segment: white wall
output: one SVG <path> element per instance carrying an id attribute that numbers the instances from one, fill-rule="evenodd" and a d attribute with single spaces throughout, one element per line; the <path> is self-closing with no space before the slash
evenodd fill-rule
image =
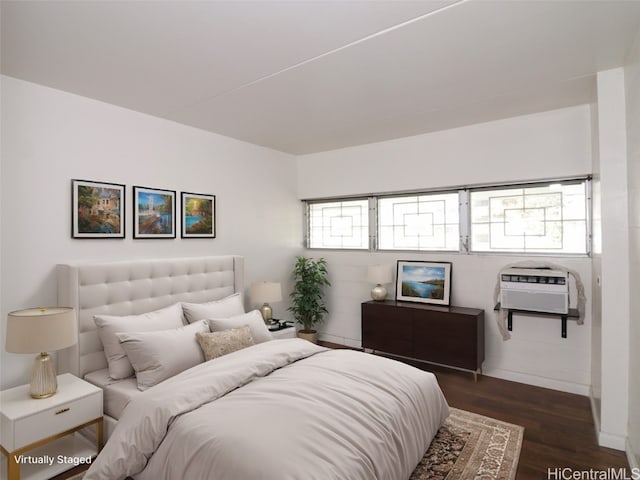
<path id="1" fill-rule="evenodd" d="M 627 152 L 625 110 L 624 69 L 619 68 L 597 73 L 599 157 L 602 248 L 600 259 L 601 319 L 601 392 L 599 422 L 599 444 L 624 450 L 628 427 L 627 423 L 629 407 L 629 339 L 630 291 L 628 282 L 629 276 L 629 226 L 628 203 Z"/>
<path id="2" fill-rule="evenodd" d="M 56 303 L 55 264 L 70 261 L 231 254 L 245 255 L 246 284 L 258 280 L 277 280 L 288 282 L 290 269 L 301 244 L 301 210 L 296 195 L 295 158 L 285 154 L 81 97 L 7 77 L 2 77 L 1 224 L 1 285 L 0 306 L 2 351 L 1 356 L 0 389 L 27 382 L 33 355 L 8 354 L 3 350 L 7 311 Z M 217 195 L 217 239 L 179 239 L 161 240 L 132 240 L 131 189 L 135 185 Z M 127 184 L 126 240 L 80 240 L 70 238 L 71 182 L 75 178 Z M 280 315 L 285 302 L 274 305 L 275 314 Z"/>
<path id="3" fill-rule="evenodd" d="M 518 180 L 568 176 L 591 173 L 590 114 L 588 105 L 558 110 L 436 132 L 428 134 L 314 154 L 299 157 L 298 181 L 300 198 L 306 198 L 421 189 Z"/>
<path id="4" fill-rule="evenodd" d="M 593 163 L 592 196 L 592 277 L 593 281 L 591 286 L 592 322 L 591 357 L 591 389 L 590 394 L 592 410 L 597 431 L 599 431 L 601 406 L 602 387 L 601 383 L 602 377 L 602 294 L 600 286 L 602 271 L 602 201 L 600 177 L 600 171 L 598 121 L 598 110 L 597 103 L 592 106 L 592 137 Z"/>
<path id="5" fill-rule="evenodd" d="M 639 29 L 625 72 L 627 139 L 629 206 L 629 243 L 630 247 L 629 264 L 629 284 L 633 293 L 630 299 L 630 321 L 629 350 L 630 354 L 629 371 L 629 408 L 628 454 L 631 466 L 640 467 L 640 348 L 640 297 L 637 293 L 640 288 L 640 31 Z"/>
<path id="6" fill-rule="evenodd" d="M 2 247 L 3 245 L 3 225 L 2 218 L 5 216 L 1 209 L 3 204 L 1 190 L 0 191 L 0 273 L 0 314 L 4 319 L 5 311 L 3 301 L 3 272 L 5 271 L 3 263 Z M 2 143 L 2 133 L 4 125 L 3 119 L 3 115 L 0 114 L 0 188 L 3 188 L 3 164 L 2 160 L 3 156 Z M 0 113 L 2 112 L 4 100 L 2 93 L 4 85 L 4 76 L 0 75 Z M 0 348 L 2 348 L 2 352 L 4 352 L 4 345 L 5 327 L 3 324 L 0 333 Z M 0 389 L 3 386 L 1 382 L 2 376 L 2 367 L 5 363 L 4 358 L 0 352 L 0 359 L 2 359 L 2 365 L 0 365 Z"/>
<path id="7" fill-rule="evenodd" d="M 396 191 L 509 181 L 541 179 L 589 174 L 592 168 L 591 133 L 591 108 L 585 105 L 401 139 L 298 157 L 298 196 L 303 199 L 355 194 Z M 360 345 L 360 303 L 369 299 L 370 286 L 366 281 L 366 265 L 381 263 L 395 264 L 397 259 L 424 259 L 453 262 L 452 301 L 455 305 L 485 309 L 486 343 L 485 373 L 492 375 L 587 395 L 590 382 L 590 351 L 591 305 L 587 304 L 587 315 L 583 326 L 569 321 L 568 339 L 560 338 L 560 319 L 545 317 L 515 317 L 511 340 L 503 341 L 498 332 L 493 313 L 493 290 L 499 270 L 508 264 L 520 261 L 525 257 L 493 255 L 427 254 L 309 251 L 308 255 L 323 256 L 328 260 L 332 285 L 329 296 L 330 315 L 323 329 L 324 338 L 349 344 Z M 544 259 L 575 269 L 590 292 L 591 285 L 591 259 L 574 257 Z"/>

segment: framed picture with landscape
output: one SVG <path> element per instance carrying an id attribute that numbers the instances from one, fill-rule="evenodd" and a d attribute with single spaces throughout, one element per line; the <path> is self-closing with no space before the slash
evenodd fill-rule
<path id="1" fill-rule="evenodd" d="M 72 238 L 118 238 L 125 238 L 125 222 L 124 218 L 125 194 L 125 185 L 73 179 L 72 184 Z"/>
<path id="2" fill-rule="evenodd" d="M 216 233 L 215 222 L 216 218 L 215 214 L 216 200 L 215 195 L 182 192 L 181 196 L 182 218 L 181 234 L 182 238 L 216 238 Z"/>
<path id="3" fill-rule="evenodd" d="M 176 191 L 134 186 L 133 191 L 134 217 L 134 233 L 133 238 L 140 239 L 146 238 L 151 239 L 176 238 L 176 208 L 175 204 L 176 196 Z"/>
<path id="4" fill-rule="evenodd" d="M 418 302 L 439 305 L 448 306 L 450 302 L 451 280 L 451 262 L 443 262 L 407 261 L 400 260 L 397 263 L 397 273 L 396 300 Z"/>

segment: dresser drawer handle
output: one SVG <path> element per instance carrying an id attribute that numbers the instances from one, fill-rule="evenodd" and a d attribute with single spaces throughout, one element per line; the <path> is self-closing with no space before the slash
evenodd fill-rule
<path id="1" fill-rule="evenodd" d="M 55 415 L 59 415 L 64 413 L 70 410 L 70 408 L 68 407 L 66 408 L 64 408 L 55 412 Z"/>

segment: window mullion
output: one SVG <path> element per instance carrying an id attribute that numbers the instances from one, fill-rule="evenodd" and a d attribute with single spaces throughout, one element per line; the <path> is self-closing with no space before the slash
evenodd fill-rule
<path id="1" fill-rule="evenodd" d="M 309 238 L 310 234 L 310 227 L 309 202 L 303 200 L 303 248 L 310 248 L 310 242 Z"/>
<path id="2" fill-rule="evenodd" d="M 378 226 L 377 203 L 377 198 L 373 196 L 368 198 L 369 204 L 369 251 L 376 251 L 378 248 Z"/>
<path id="3" fill-rule="evenodd" d="M 471 220 L 470 218 L 469 199 L 469 191 L 466 189 L 462 189 L 458 191 L 459 207 L 459 228 L 460 238 L 459 251 L 462 253 L 469 253 L 470 249 L 469 240 Z"/>
<path id="4" fill-rule="evenodd" d="M 585 197 L 586 231 L 587 235 L 585 240 L 586 244 L 586 252 L 588 256 L 592 256 L 592 243 L 593 239 L 592 220 L 592 182 L 590 178 L 585 181 Z"/>

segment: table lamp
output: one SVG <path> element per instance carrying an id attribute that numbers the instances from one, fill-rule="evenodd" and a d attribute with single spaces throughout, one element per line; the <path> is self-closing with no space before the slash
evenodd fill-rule
<path id="1" fill-rule="evenodd" d="M 368 267 L 368 273 L 367 277 L 370 282 L 377 285 L 371 290 L 371 296 L 373 300 L 380 301 L 384 301 L 387 295 L 387 290 L 383 285 L 392 282 L 392 270 L 390 265 L 374 265 Z"/>
<path id="2" fill-rule="evenodd" d="M 259 309 L 266 324 L 270 324 L 272 319 L 272 309 L 269 303 L 272 302 L 277 302 L 282 300 L 281 284 L 276 282 L 258 282 L 252 284 L 250 288 L 250 295 L 252 302 L 263 305 Z"/>
<path id="3" fill-rule="evenodd" d="M 39 399 L 53 396 L 57 390 L 57 380 L 52 360 L 47 352 L 66 348 L 73 345 L 77 342 L 77 324 L 74 309 L 67 307 L 41 307 L 9 312 L 7 321 L 6 342 L 6 351 L 13 353 L 41 353 L 36 357 L 31 377 L 30 393 L 33 398 Z"/>

